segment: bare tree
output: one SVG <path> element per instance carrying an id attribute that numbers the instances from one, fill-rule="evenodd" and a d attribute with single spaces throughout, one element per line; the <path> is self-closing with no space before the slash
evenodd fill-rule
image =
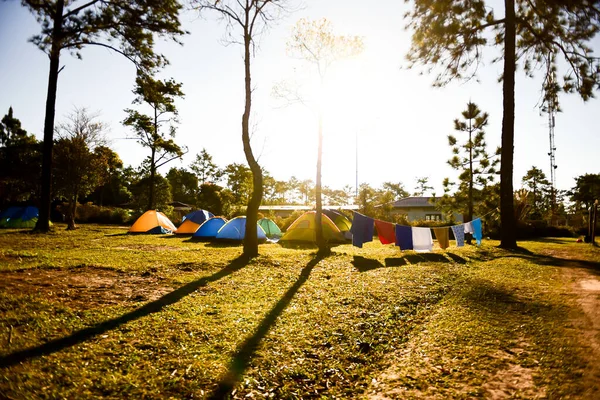
<path id="1" fill-rule="evenodd" d="M 300 19 L 293 29 L 292 36 L 288 42 L 287 49 L 291 56 L 298 58 L 311 64 L 316 69 L 320 82 L 320 94 L 317 102 L 318 126 L 318 149 L 315 194 L 316 200 L 316 240 L 320 251 L 327 251 L 327 246 L 324 239 L 321 222 L 322 218 L 322 181 L 321 177 L 323 136 L 323 114 L 322 101 L 328 72 L 332 64 L 340 60 L 361 54 L 364 46 L 362 39 L 357 36 L 351 36 L 335 35 L 330 22 L 326 18 L 315 21 Z M 276 94 L 292 103 L 299 102 L 303 103 L 302 96 L 282 87 L 275 88 Z"/>
<path id="2" fill-rule="evenodd" d="M 253 191 L 248 203 L 246 214 L 246 229 L 243 250 L 244 256 L 250 258 L 258 255 L 258 241 L 256 225 L 258 221 L 258 209 L 261 203 L 263 195 L 263 177 L 262 170 L 253 153 L 250 140 L 250 122 L 252 99 L 251 66 L 251 60 L 256 51 L 256 44 L 255 39 L 284 14 L 290 11 L 290 0 L 192 0 L 192 5 L 200 12 L 208 11 L 215 12 L 227 23 L 228 43 L 242 44 L 244 48 L 244 76 L 245 104 L 242 119 L 242 138 L 244 153 L 253 176 Z"/>
<path id="3" fill-rule="evenodd" d="M 55 145 L 54 160 L 55 169 L 54 174 L 54 182 L 57 193 L 67 198 L 68 203 L 66 215 L 67 223 L 67 230 L 75 229 L 75 218 L 78 198 L 89 194 L 101 184 L 102 169 L 106 169 L 106 158 L 100 157 L 102 149 L 107 149 L 106 126 L 101 122 L 97 120 L 99 114 L 88 112 L 86 108 L 75 108 L 65 121 L 57 126 L 56 131 L 57 140 Z"/>

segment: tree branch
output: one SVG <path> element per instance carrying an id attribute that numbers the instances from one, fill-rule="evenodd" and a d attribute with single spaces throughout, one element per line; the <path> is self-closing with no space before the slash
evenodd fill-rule
<path id="1" fill-rule="evenodd" d="M 105 2 L 101 0 L 93 0 L 76 8 L 67 12 L 67 13 L 63 15 L 63 20 L 72 15 L 74 15 L 78 13 L 80 11 L 98 2 Z"/>
<path id="2" fill-rule="evenodd" d="M 134 64 L 138 70 L 143 69 L 139 63 L 139 62 L 126 53 L 110 45 L 104 43 L 88 41 L 82 41 L 78 42 L 74 42 L 64 47 L 65 49 L 84 45 L 93 45 L 107 48 L 116 52 L 122 55 Z"/>

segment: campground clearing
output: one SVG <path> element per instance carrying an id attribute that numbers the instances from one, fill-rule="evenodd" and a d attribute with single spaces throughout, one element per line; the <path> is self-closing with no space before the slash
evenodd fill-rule
<path id="1" fill-rule="evenodd" d="M 260 256 L 248 262 L 240 258 L 242 246 L 224 246 L 171 235 L 127 235 L 125 227 L 82 225 L 77 231 L 64 231 L 60 225 L 49 235 L 32 234 L 25 230 L 0 230 L 0 394 L 7 398 L 262 398 L 285 399 L 328 398 L 391 399 L 430 398 L 547 398 L 600 399 L 600 249 L 567 238 L 520 242 L 522 249 L 516 253 L 497 249 L 497 242 L 486 240 L 480 248 L 469 246 L 418 254 L 374 241 L 359 249 L 347 244 L 333 247 L 331 257 L 317 258 L 315 249 L 293 249 L 274 244 L 260 245 Z"/>

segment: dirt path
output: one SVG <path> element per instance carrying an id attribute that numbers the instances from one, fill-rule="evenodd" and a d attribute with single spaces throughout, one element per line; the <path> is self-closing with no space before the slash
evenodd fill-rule
<path id="1" fill-rule="evenodd" d="M 585 269 L 581 268 L 574 262 L 560 271 L 569 284 L 570 290 L 580 309 L 573 312 L 571 321 L 582 350 L 582 357 L 587 360 L 587 366 L 582 377 L 583 385 L 587 389 L 582 398 L 587 399 L 600 399 L 600 276 L 594 274 Z"/>
<path id="2" fill-rule="evenodd" d="M 568 323 L 566 323 L 568 334 L 579 343 L 580 357 L 585 360 L 587 365 L 583 372 L 580 382 L 585 391 L 572 399 L 595 400 L 600 399 L 600 270 L 594 269 L 589 262 L 570 259 L 568 254 L 556 254 L 548 252 L 548 256 L 560 261 L 559 272 L 564 284 L 565 294 L 573 306 Z M 483 398 L 494 400 L 507 399 L 515 397 L 536 399 L 547 398 L 543 388 L 536 387 L 532 376 L 537 372 L 537 368 L 523 368 L 516 364 L 514 355 L 526 350 L 518 348 L 507 353 L 500 351 L 491 357 L 506 360 L 508 367 L 489 376 L 489 380 L 479 388 Z M 407 344 L 407 348 L 399 356 L 390 367 L 373 380 L 371 386 L 366 395 L 369 400 L 380 400 L 414 398 L 441 399 L 445 397 L 435 393 L 435 388 L 430 387 L 422 391 L 414 387 L 406 386 L 406 376 L 399 376 L 399 365 L 415 362 L 411 355 L 421 350 L 423 345 L 428 345 L 419 338 Z M 421 373 L 428 374 L 440 367 L 426 361 L 421 363 Z M 455 395 L 469 397 L 467 393 L 476 387 L 465 387 Z M 527 347 L 526 342 L 523 347 Z"/>

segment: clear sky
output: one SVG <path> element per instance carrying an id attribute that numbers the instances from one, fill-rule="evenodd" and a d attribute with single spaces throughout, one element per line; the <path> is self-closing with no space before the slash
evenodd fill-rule
<path id="1" fill-rule="evenodd" d="M 453 122 L 471 100 L 491 115 L 486 135 L 491 152 L 500 144 L 502 109 L 501 85 L 497 80 L 503 65 L 490 62 L 498 50 L 486 48 L 486 63 L 480 67 L 479 81 L 457 82 L 442 88 L 431 88 L 433 76 L 406 69 L 405 55 L 410 43 L 410 33 L 404 30 L 403 14 L 408 6 L 402 0 L 381 0 L 374 2 L 355 0 L 306 0 L 304 8 L 292 14 L 263 34 L 252 66 L 254 91 L 253 118 L 255 125 L 252 144 L 260 163 L 278 180 L 288 180 L 292 175 L 300 179 L 315 179 L 316 166 L 317 124 L 315 113 L 309 108 L 298 105 L 283 107 L 272 95 L 273 85 L 291 79 L 308 66 L 287 56 L 285 46 L 293 26 L 299 18 L 328 18 L 338 34 L 362 36 L 366 48 L 361 56 L 339 63 L 329 76 L 329 94 L 326 106 L 324 135 L 323 184 L 335 189 L 355 185 L 358 158 L 358 181 L 378 188 L 384 181 L 403 182 L 408 190 L 413 190 L 417 177 L 428 177 L 437 194 L 442 194 L 442 178 L 457 176 L 446 163 L 452 154 L 445 137 L 453 131 Z M 159 49 L 172 63 L 160 76 L 182 82 L 186 97 L 177 102 L 181 120 L 175 141 L 190 148 L 182 161 L 175 161 L 163 167 L 163 174 L 171 167 L 186 167 L 204 147 L 221 168 L 233 162 L 245 163 L 241 139 L 241 119 L 244 98 L 242 50 L 238 45 L 223 46 L 225 26 L 208 13 L 203 19 L 189 11 L 182 18 L 185 28 L 192 33 L 183 38 L 184 46 L 161 43 Z M 76 106 L 99 112 L 101 120 L 110 126 L 111 146 L 127 165 L 138 166 L 150 152 L 132 140 L 123 139 L 133 135 L 121 123 L 133 99 L 134 66 L 118 54 L 102 48 L 85 48 L 82 61 L 63 52 L 61 62 L 65 67 L 60 76 L 56 111 L 58 123 Z M 47 56 L 26 40 L 41 30 L 33 16 L 15 0 L 0 1 L 0 117 L 11 105 L 26 130 L 42 139 L 49 62 Z M 585 103 L 575 94 L 561 98 L 562 113 L 556 116 L 556 140 L 557 186 L 562 189 L 572 188 L 575 177 L 587 173 L 600 173 L 600 100 L 594 99 Z M 516 80 L 515 160 L 514 171 L 516 188 L 527 170 L 535 165 L 549 175 L 549 145 L 547 116 L 539 112 L 540 80 L 525 78 L 521 72 Z M 599 39 L 592 45 L 600 53 Z"/>

